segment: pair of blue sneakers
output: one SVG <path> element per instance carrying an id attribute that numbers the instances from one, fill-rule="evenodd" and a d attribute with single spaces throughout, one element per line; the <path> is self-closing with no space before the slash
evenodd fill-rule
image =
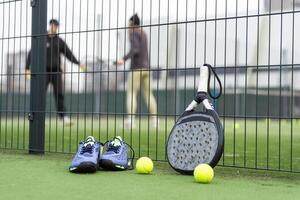
<path id="1" fill-rule="evenodd" d="M 69 172 L 80 173 L 91 173 L 95 172 L 100 168 L 108 170 L 125 170 L 132 166 L 132 161 L 134 157 L 134 152 L 131 146 L 126 143 L 120 136 L 118 136 L 109 141 L 108 141 L 103 144 L 95 140 L 93 136 L 88 136 L 85 140 L 81 142 L 78 150 L 72 161 L 71 165 L 69 168 Z M 128 152 L 127 145 L 131 148 L 133 156 L 129 161 L 128 157 Z M 106 151 L 102 154 L 103 149 Z"/>

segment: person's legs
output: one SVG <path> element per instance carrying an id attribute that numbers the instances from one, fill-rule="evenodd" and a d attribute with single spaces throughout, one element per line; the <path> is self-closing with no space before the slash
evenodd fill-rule
<path id="1" fill-rule="evenodd" d="M 47 93 L 48 86 L 51 81 L 51 75 L 48 74 L 44 77 L 46 77 L 46 80 L 45 89 Z"/>
<path id="2" fill-rule="evenodd" d="M 143 71 L 142 74 L 142 79 L 141 83 L 143 94 L 145 101 L 150 113 L 152 116 L 152 126 L 155 127 L 156 127 L 158 123 L 157 118 L 157 103 L 152 91 L 151 86 L 152 81 L 150 71 Z"/>
<path id="3" fill-rule="evenodd" d="M 127 127 L 130 124 L 134 124 L 136 110 L 137 108 L 137 96 L 139 88 L 140 82 L 141 71 L 130 71 L 129 74 L 127 82 L 127 108 L 128 118 L 126 123 L 128 124 Z"/>
<path id="4" fill-rule="evenodd" d="M 56 103 L 58 115 L 62 118 L 64 118 L 65 114 L 64 112 L 65 112 L 64 102 L 63 87 L 62 77 L 61 73 L 56 74 L 50 75 L 52 76 L 52 80 L 51 80 L 53 87 L 54 95 Z"/>

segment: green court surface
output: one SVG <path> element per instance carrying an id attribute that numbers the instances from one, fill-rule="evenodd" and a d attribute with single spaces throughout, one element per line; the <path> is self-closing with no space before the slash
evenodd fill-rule
<path id="1" fill-rule="evenodd" d="M 227 118 L 221 120 L 224 126 L 225 138 L 225 142 L 224 155 L 220 162 L 221 165 L 242 167 L 280 170 L 287 171 L 300 172 L 300 124 L 299 120 L 271 120 L 261 119 L 257 120 L 253 119 L 237 119 Z M 157 129 L 152 128 L 148 121 L 147 117 L 137 119 L 137 127 L 132 129 L 123 129 L 123 118 L 118 116 L 86 117 L 82 115 L 77 116 L 72 116 L 73 126 L 69 127 L 65 126 L 55 118 L 46 118 L 45 150 L 48 152 L 63 153 L 72 153 L 76 152 L 79 142 L 89 135 L 93 135 L 98 140 L 103 142 L 117 135 L 122 136 L 125 141 L 134 147 L 137 157 L 144 156 L 148 156 L 155 160 L 166 160 L 165 146 L 169 134 L 175 122 L 176 117 L 161 117 L 159 125 Z M 0 149 L 17 149 L 28 150 L 29 127 L 27 119 L 21 118 L 9 118 L 0 120 Z"/>
<path id="2" fill-rule="evenodd" d="M 155 168 L 153 173 L 149 175 L 142 175 L 138 174 L 134 171 L 114 172 L 108 172 L 100 171 L 94 174 L 72 174 L 68 172 L 68 166 L 71 159 L 71 155 L 59 154 L 47 154 L 43 156 L 36 156 L 29 155 L 25 152 L 2 151 L 0 153 L 0 199 L 11 200 L 52 200 L 57 199 L 62 200 L 91 199 L 138 200 L 168 200 L 183 199 L 187 200 L 204 199 L 214 200 L 216 199 L 231 200 L 235 199 L 242 200 L 264 199 L 265 200 L 299 199 L 300 183 L 300 174 L 277 172 L 270 172 L 254 170 L 240 170 L 231 168 L 217 167 L 215 170 L 215 178 L 211 184 L 201 184 L 195 183 L 192 176 L 184 176 L 175 172 L 164 162 L 155 162 Z"/>

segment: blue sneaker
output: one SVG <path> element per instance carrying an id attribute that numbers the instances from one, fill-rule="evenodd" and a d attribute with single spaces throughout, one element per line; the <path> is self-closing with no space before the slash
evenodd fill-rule
<path id="1" fill-rule="evenodd" d="M 92 136 L 88 136 L 85 140 L 81 142 L 77 153 L 74 157 L 70 166 L 69 169 L 70 172 L 81 173 L 92 173 L 97 171 L 98 167 L 98 162 L 100 155 L 101 143 L 96 141 L 95 140 Z"/>
<path id="2" fill-rule="evenodd" d="M 99 163 L 99 166 L 104 169 L 109 170 L 124 170 L 128 169 L 128 167 L 132 166 L 132 161 L 134 157 L 134 152 L 132 148 L 128 145 L 131 149 L 133 153 L 133 157 L 132 157 L 130 162 L 128 162 L 128 152 L 127 145 L 122 139 L 120 136 L 116 136 L 118 137 L 113 138 L 113 140 L 106 142 L 106 146 L 107 146 L 106 152 L 101 155 Z"/>

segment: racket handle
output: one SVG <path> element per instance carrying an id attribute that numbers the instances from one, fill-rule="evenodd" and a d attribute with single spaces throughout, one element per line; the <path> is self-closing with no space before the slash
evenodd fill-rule
<path id="1" fill-rule="evenodd" d="M 200 72 L 199 83 L 197 92 L 198 92 L 196 97 L 188 106 L 185 111 L 190 111 L 194 110 L 197 106 L 199 104 L 202 102 L 205 108 L 210 110 L 214 109 L 207 98 L 208 86 L 210 72 L 209 74 L 209 66 L 211 65 L 205 64 L 204 65 L 200 67 Z"/>
<path id="2" fill-rule="evenodd" d="M 209 70 L 208 66 L 204 65 L 200 67 L 200 75 L 198 88 L 198 92 L 203 92 L 207 93 L 208 85 L 209 74 Z"/>

